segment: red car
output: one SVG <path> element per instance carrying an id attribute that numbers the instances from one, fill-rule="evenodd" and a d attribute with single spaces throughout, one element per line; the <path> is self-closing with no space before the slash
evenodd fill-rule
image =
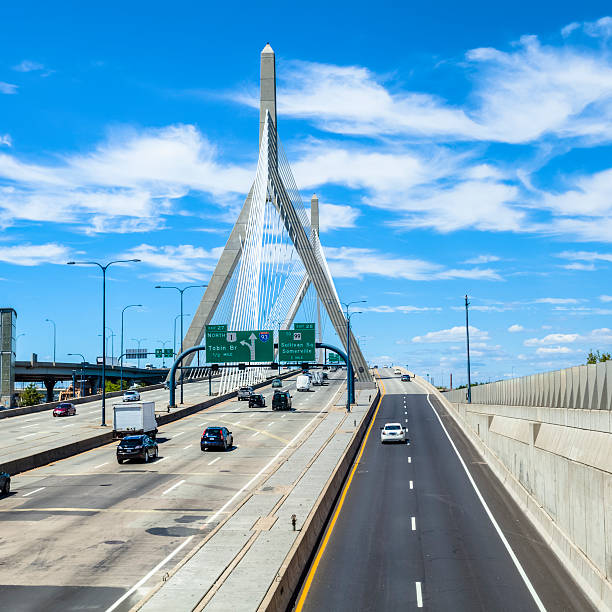
<path id="1" fill-rule="evenodd" d="M 58 405 L 53 411 L 53 417 L 63 416 L 67 416 L 76 415 L 76 408 L 74 404 L 67 402 L 63 402 Z"/>

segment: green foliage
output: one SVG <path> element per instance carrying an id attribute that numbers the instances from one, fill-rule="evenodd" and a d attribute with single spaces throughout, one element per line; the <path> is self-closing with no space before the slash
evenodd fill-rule
<path id="1" fill-rule="evenodd" d="M 24 389 L 19 398 L 19 402 L 21 406 L 30 406 L 34 405 L 39 404 L 44 396 L 44 394 L 37 389 L 33 383 L 31 383 Z"/>
<path id="2" fill-rule="evenodd" d="M 129 388 L 129 381 L 124 379 L 122 387 L 120 385 L 120 379 L 116 382 L 112 382 L 111 380 L 106 380 L 106 393 L 115 392 Z"/>
<path id="3" fill-rule="evenodd" d="M 471 387 L 473 387 L 478 386 L 483 384 L 487 384 L 488 383 L 480 382 L 473 382 L 471 383 Z M 456 386 L 455 389 L 462 389 L 467 388 L 467 384 Z"/>
<path id="4" fill-rule="evenodd" d="M 600 362 L 605 362 L 612 359 L 611 353 L 607 352 L 600 353 L 599 350 L 594 353 L 592 349 L 587 356 L 586 364 L 594 364 Z"/>

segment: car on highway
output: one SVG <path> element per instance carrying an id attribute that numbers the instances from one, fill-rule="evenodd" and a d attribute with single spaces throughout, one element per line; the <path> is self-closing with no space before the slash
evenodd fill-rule
<path id="1" fill-rule="evenodd" d="M 5 472 L 0 472 L 0 494 L 7 495 L 10 493 L 11 478 L 9 474 Z"/>
<path id="2" fill-rule="evenodd" d="M 328 373 L 324 371 L 321 375 L 323 381 L 327 381 L 329 378 Z"/>
<path id="3" fill-rule="evenodd" d="M 260 407 L 266 407 L 266 402 L 265 397 L 261 394 L 252 393 L 249 398 L 249 408 Z"/>
<path id="4" fill-rule="evenodd" d="M 401 377 L 401 381 L 406 382 L 410 382 L 411 380 L 411 379 L 410 375 L 406 374 L 403 374 Z"/>
<path id="5" fill-rule="evenodd" d="M 292 398 L 288 391 L 280 391 L 276 390 L 273 397 L 272 402 L 272 410 L 292 410 Z"/>
<path id="6" fill-rule="evenodd" d="M 124 392 L 123 396 L 123 400 L 124 402 L 135 401 L 140 401 L 141 397 L 139 392 L 134 390 L 128 390 Z"/>
<path id="7" fill-rule="evenodd" d="M 253 395 L 254 390 L 252 386 L 242 386 L 244 387 L 240 387 L 238 391 L 237 396 L 238 401 L 246 400 L 248 401 L 251 395 L 252 393 Z"/>
<path id="8" fill-rule="evenodd" d="M 72 416 L 76 415 L 76 407 L 73 403 L 67 402 L 63 402 L 56 406 L 53 410 L 53 417 Z"/>
<path id="9" fill-rule="evenodd" d="M 399 442 L 404 443 L 407 441 L 406 432 L 400 423 L 386 423 L 381 429 L 381 443 L 394 442 Z"/>
<path id="10" fill-rule="evenodd" d="M 278 378 L 277 378 L 273 380 L 271 386 L 273 388 L 282 388 L 282 380 Z"/>
<path id="11" fill-rule="evenodd" d="M 169 390 L 170 388 L 170 381 L 165 381 L 164 384 L 164 388 L 165 390 Z M 176 389 L 178 386 L 178 384 L 175 379 L 174 388 Z"/>
<path id="12" fill-rule="evenodd" d="M 116 454 L 118 463 L 121 464 L 126 460 L 133 459 L 140 459 L 147 463 L 151 460 L 158 458 L 158 445 L 156 441 L 147 435 L 131 435 L 123 438 L 117 447 Z"/>
<path id="13" fill-rule="evenodd" d="M 207 427 L 204 431 L 201 438 L 201 450 L 206 451 L 210 449 L 220 449 L 227 451 L 233 447 L 233 434 L 226 427 L 218 426 L 213 426 L 211 427 Z"/>
<path id="14" fill-rule="evenodd" d="M 401 374 L 401 370 L 399 368 L 395 368 L 394 370 L 394 374 L 396 375 L 400 375 Z"/>

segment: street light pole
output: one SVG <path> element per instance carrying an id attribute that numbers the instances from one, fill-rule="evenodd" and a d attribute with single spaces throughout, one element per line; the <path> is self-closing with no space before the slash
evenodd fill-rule
<path id="1" fill-rule="evenodd" d="M 79 356 L 82 358 L 81 367 L 81 381 L 80 386 L 81 388 L 80 397 L 83 397 L 83 386 L 84 370 L 85 358 L 83 354 L 79 353 L 68 353 L 69 356 Z"/>
<path id="2" fill-rule="evenodd" d="M 140 353 L 140 348 L 141 342 L 147 339 L 148 338 L 141 338 L 139 339 L 135 338 L 131 338 L 131 340 L 137 342 L 139 353 L 137 360 L 138 367 L 140 370 L 140 358 L 141 360 Z"/>
<path id="3" fill-rule="evenodd" d="M 53 363 L 55 366 L 56 360 L 56 322 L 48 318 L 44 320 L 53 324 Z"/>
<path id="4" fill-rule="evenodd" d="M 132 259 L 128 260 L 114 260 L 104 265 L 94 261 L 71 261 L 66 263 L 69 265 L 97 265 L 102 271 L 103 280 L 102 297 L 102 383 L 102 421 L 101 426 L 106 426 L 105 420 L 106 404 L 106 344 L 105 340 L 106 320 L 106 272 L 107 268 L 116 263 L 121 263 L 140 262 L 140 259 Z"/>
<path id="5" fill-rule="evenodd" d="M 173 289 L 177 290 L 180 294 L 180 331 L 181 335 L 180 346 L 180 352 L 182 355 L 183 349 L 184 334 L 183 329 L 183 295 L 185 291 L 191 288 L 205 288 L 209 285 L 205 284 L 200 285 L 193 285 L 182 288 L 175 286 L 155 286 L 156 289 Z M 184 395 L 183 394 L 184 389 L 183 387 L 184 379 L 182 365 L 181 363 L 181 375 L 180 379 L 181 385 L 180 404 L 183 404 Z"/>
<path id="6" fill-rule="evenodd" d="M 469 296 L 465 295 L 465 301 L 466 323 L 466 336 L 467 358 L 467 375 L 468 379 L 467 394 L 467 400 L 471 405 L 471 377 L 470 358 L 469 335 L 469 321 L 468 314 L 469 304 L 468 297 Z"/>
<path id="7" fill-rule="evenodd" d="M 126 310 L 132 307 L 142 307 L 142 304 L 130 304 L 122 309 L 121 318 L 121 336 L 120 340 L 121 346 L 121 356 L 124 352 L 124 314 Z M 120 390 L 123 390 L 123 359 L 120 359 Z"/>
<path id="8" fill-rule="evenodd" d="M 347 408 L 347 412 L 350 412 L 350 404 L 355 402 L 354 389 L 354 373 L 352 369 L 350 358 L 350 319 L 355 314 L 361 314 L 361 311 L 357 311 L 349 314 L 349 309 L 353 304 L 366 303 L 366 300 L 356 300 L 347 303 L 341 302 L 342 305 L 345 306 L 346 311 L 347 329 Z"/>

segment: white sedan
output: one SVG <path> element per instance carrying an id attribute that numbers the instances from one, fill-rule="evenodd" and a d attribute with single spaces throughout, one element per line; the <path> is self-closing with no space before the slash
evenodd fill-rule
<path id="1" fill-rule="evenodd" d="M 407 440 L 406 431 L 400 423 L 386 423 L 381 429 L 381 443 L 392 442 L 398 442 L 405 443 Z"/>
<path id="2" fill-rule="evenodd" d="M 123 396 L 123 400 L 124 402 L 135 401 L 140 401 L 141 397 L 140 398 L 140 393 L 137 391 L 132 390 L 128 390 L 124 392 Z"/>

